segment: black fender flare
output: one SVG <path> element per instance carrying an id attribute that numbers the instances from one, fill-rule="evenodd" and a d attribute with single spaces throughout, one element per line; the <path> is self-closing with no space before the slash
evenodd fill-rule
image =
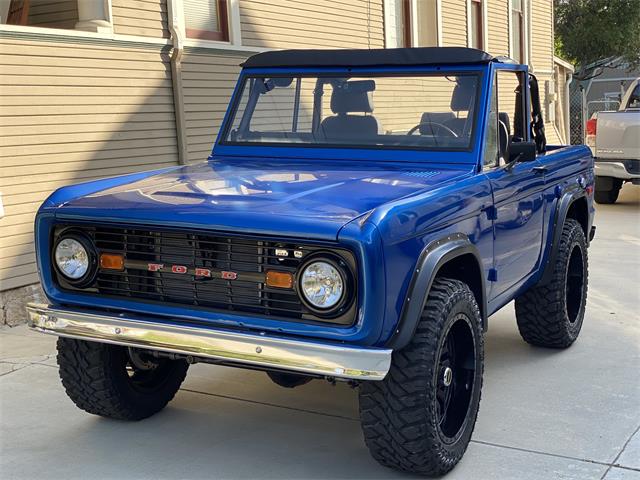
<path id="1" fill-rule="evenodd" d="M 429 243 L 422 251 L 416 263 L 412 277 L 406 294 L 401 313 L 394 333 L 384 346 L 397 350 L 407 345 L 413 337 L 424 308 L 430 290 L 434 280 L 441 267 L 449 261 L 457 257 L 468 254 L 472 254 L 478 263 L 480 273 L 481 295 L 480 307 L 484 331 L 487 327 L 487 307 L 486 288 L 481 259 L 479 252 L 466 235 L 457 233 L 440 238 Z"/>
<path id="2" fill-rule="evenodd" d="M 544 285 L 550 282 L 553 272 L 553 266 L 557 257 L 562 231 L 569 209 L 575 201 L 586 196 L 585 192 L 581 190 L 575 190 L 567 192 L 558 200 L 554 216 L 553 231 L 553 236 L 551 245 L 547 247 L 550 251 L 545 263 L 543 273 L 538 284 Z M 589 225 L 585 234 L 588 244 L 589 238 L 588 232 L 591 225 Z"/>

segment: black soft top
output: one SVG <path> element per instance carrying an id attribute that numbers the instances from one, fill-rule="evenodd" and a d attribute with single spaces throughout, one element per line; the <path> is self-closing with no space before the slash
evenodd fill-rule
<path id="1" fill-rule="evenodd" d="M 490 54 L 476 49 L 460 47 L 422 47 L 418 48 L 322 50 L 318 49 L 268 51 L 251 56 L 241 65 L 246 68 L 291 67 L 358 67 L 403 66 L 449 65 L 466 64 L 485 64 L 495 60 Z"/>

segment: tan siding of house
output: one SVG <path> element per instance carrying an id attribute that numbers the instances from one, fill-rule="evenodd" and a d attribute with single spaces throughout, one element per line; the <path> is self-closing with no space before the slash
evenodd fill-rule
<path id="1" fill-rule="evenodd" d="M 272 48 L 382 48 L 384 44 L 383 15 L 382 2 L 363 0 L 283 0 L 276 2 L 265 0 L 240 0 L 240 9 L 242 40 L 243 45 L 255 47 Z"/>
<path id="2" fill-rule="evenodd" d="M 141 36 L 169 38 L 166 0 L 112 0 L 112 10 L 114 33 L 119 34 Z"/>
<path id="3" fill-rule="evenodd" d="M 309 0 L 269 2 L 265 0 L 240 1 L 242 40 L 244 46 L 267 48 L 368 48 L 382 48 L 384 43 L 382 2 L 352 1 Z M 202 49 L 193 49 L 186 52 L 182 62 L 182 73 L 187 133 L 188 162 L 204 161 L 210 153 L 240 70 L 239 64 L 251 54 L 206 52 Z"/>
<path id="4" fill-rule="evenodd" d="M 248 55 L 216 53 L 210 53 L 200 50 L 194 53 L 187 51 L 183 59 L 182 72 L 187 138 L 188 162 L 204 161 L 210 153 L 224 115 L 240 69 L 239 64 L 246 59 Z"/>
<path id="5" fill-rule="evenodd" d="M 442 0 L 441 8 L 442 26 L 442 36 L 443 46 L 467 46 L 467 21 L 466 0 Z"/>
<path id="6" fill-rule="evenodd" d="M 553 7 L 552 0 L 532 0 L 531 5 L 531 13 L 532 17 L 530 37 L 531 35 L 531 44 L 530 63 L 535 71 L 543 71 L 549 74 L 553 68 L 553 29 L 552 25 L 553 19 Z"/>
<path id="7" fill-rule="evenodd" d="M 550 82 L 550 93 L 554 93 L 557 82 L 563 83 L 563 79 L 557 79 L 554 73 L 554 66 L 553 53 L 554 48 L 553 31 L 553 0 L 531 0 L 530 6 L 532 19 L 530 25 L 530 43 L 531 47 L 530 56 L 530 64 L 539 81 L 543 106 L 543 111 L 547 125 L 546 130 L 548 144 L 563 144 L 562 126 L 558 126 L 564 115 L 564 105 L 561 98 L 557 96 L 553 102 L 545 90 L 545 83 Z M 556 118 L 554 122 L 551 117 L 552 111 Z"/>
<path id="8" fill-rule="evenodd" d="M 78 20 L 77 0 L 31 0 L 29 7 L 28 25 L 32 26 L 52 28 L 73 29 Z"/>
<path id="9" fill-rule="evenodd" d="M 37 281 L 33 247 L 33 220 L 36 209 L 51 192 L 61 186 L 99 178 L 177 164 L 176 134 L 170 70 L 167 53 L 156 48 L 90 45 L 3 38 L 0 42 L 0 145 L 0 183 L 5 213 L 0 222 L 0 290 L 16 287 Z"/>
<path id="10" fill-rule="evenodd" d="M 487 17 L 488 30 L 487 34 L 488 42 L 488 46 L 487 51 L 494 55 L 509 55 L 508 0 L 487 0 Z"/>

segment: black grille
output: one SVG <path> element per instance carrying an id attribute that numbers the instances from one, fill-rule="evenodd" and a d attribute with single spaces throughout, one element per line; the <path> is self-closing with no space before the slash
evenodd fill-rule
<path id="1" fill-rule="evenodd" d="M 59 277 L 61 287 L 106 295 L 201 307 L 218 310 L 237 311 L 285 318 L 316 320 L 315 315 L 305 307 L 295 289 L 270 288 L 265 285 L 266 271 L 290 272 L 295 276 L 298 269 L 309 255 L 326 247 L 303 246 L 293 243 L 251 239 L 219 234 L 109 227 L 63 226 L 57 228 L 56 233 L 75 231 L 83 233 L 91 238 L 98 253 L 116 253 L 125 255 L 125 268 L 121 272 L 99 268 L 92 283 L 81 288 L 70 286 Z M 353 312 L 345 312 L 341 317 L 329 320 L 333 323 L 351 323 Z M 331 248 L 352 265 L 353 257 L 346 251 Z M 276 249 L 287 250 L 288 257 L 276 256 Z M 294 251 L 301 252 L 301 258 L 296 258 Z M 182 273 L 173 272 L 172 267 L 179 269 Z"/>

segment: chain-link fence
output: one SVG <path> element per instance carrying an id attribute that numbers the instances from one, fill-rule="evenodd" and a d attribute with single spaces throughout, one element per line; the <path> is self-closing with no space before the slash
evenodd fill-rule
<path id="1" fill-rule="evenodd" d="M 607 99 L 605 100 L 601 100 L 589 101 L 587 104 L 587 118 L 591 118 L 594 113 L 602 111 L 617 111 L 620 105 L 620 101 Z"/>
<path id="2" fill-rule="evenodd" d="M 570 93 L 570 143 L 575 145 L 584 143 L 584 123 L 587 119 L 584 119 L 584 91 L 580 86 L 575 88 L 571 88 Z"/>
<path id="3" fill-rule="evenodd" d="M 581 144 L 585 143 L 585 136 L 586 132 L 584 132 L 586 121 L 592 117 L 594 113 L 604 111 L 614 111 L 618 109 L 620 104 L 620 100 L 614 99 L 592 100 L 587 103 L 586 98 L 585 91 L 581 86 L 577 86 L 570 89 L 570 140 L 571 144 Z"/>

